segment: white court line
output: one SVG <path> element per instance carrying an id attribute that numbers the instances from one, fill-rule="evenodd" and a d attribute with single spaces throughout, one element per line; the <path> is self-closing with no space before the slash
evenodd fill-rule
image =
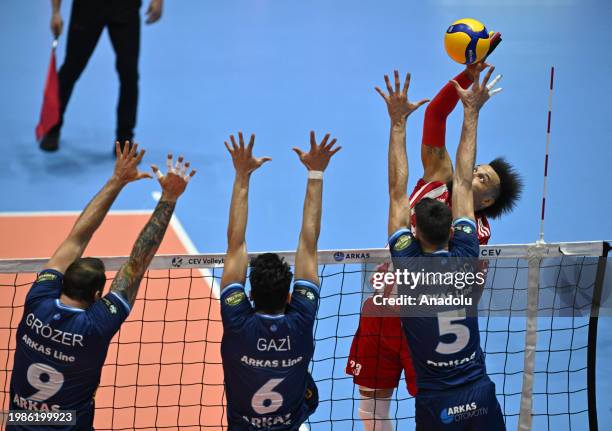
<path id="1" fill-rule="evenodd" d="M 5 217 L 43 217 L 66 216 L 73 216 L 80 215 L 82 211 L 32 211 L 0 212 L 0 218 Z M 194 244 L 176 215 L 173 215 L 170 221 L 170 223 L 183 247 L 184 247 L 188 254 L 200 254 Z M 198 268 L 200 273 L 210 287 L 212 296 L 217 299 L 220 297 L 220 289 L 219 285 L 212 275 L 211 271 L 207 268 Z M 149 215 L 153 213 L 153 210 L 110 210 L 107 215 Z M 153 192 L 153 199 L 158 200 L 161 194 L 157 195 Z"/>

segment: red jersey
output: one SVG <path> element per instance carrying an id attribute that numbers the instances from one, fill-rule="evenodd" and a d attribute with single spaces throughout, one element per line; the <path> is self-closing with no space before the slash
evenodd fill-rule
<path id="1" fill-rule="evenodd" d="M 410 197 L 411 219 L 412 230 L 415 231 L 415 214 L 412 212 L 414 205 L 424 198 L 430 198 L 435 199 L 451 207 L 452 203 L 451 194 L 446 184 L 440 181 L 425 182 L 421 177 L 417 183 Z M 478 238 L 480 245 L 487 245 L 491 235 L 489 223 L 486 216 L 476 213 L 475 215 L 478 234 Z"/>

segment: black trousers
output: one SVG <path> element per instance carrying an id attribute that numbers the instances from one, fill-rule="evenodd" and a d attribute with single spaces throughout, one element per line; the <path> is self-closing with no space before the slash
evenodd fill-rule
<path id="1" fill-rule="evenodd" d="M 141 0 L 73 0 L 69 26 L 65 60 L 58 73 L 62 114 L 62 119 L 73 89 L 76 82 L 85 68 L 104 28 L 108 29 L 112 45 L 116 55 L 116 69 L 119 75 L 120 85 L 119 99 L 117 107 L 117 121 L 116 138 L 122 141 L 133 138 L 133 132 L 136 122 L 138 95 L 138 63 L 140 40 L 140 12 Z"/>

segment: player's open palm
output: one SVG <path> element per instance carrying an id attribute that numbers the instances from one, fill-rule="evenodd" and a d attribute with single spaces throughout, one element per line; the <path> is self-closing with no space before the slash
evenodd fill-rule
<path id="1" fill-rule="evenodd" d="M 272 159 L 269 157 L 265 157 L 257 158 L 253 156 L 252 151 L 254 146 L 255 134 L 251 135 L 248 145 L 245 148 L 242 132 L 238 132 L 238 144 L 234 136 L 235 135 L 230 135 L 231 147 L 226 140 L 224 143 L 231 156 L 234 167 L 237 173 L 249 174 L 257 169 L 266 162 Z"/>
<path id="2" fill-rule="evenodd" d="M 470 89 L 464 89 L 454 80 L 450 81 L 455 87 L 464 106 L 464 109 L 469 109 L 479 111 L 482 107 L 489 99 L 493 95 L 501 91 L 501 88 L 495 89 L 494 88 L 497 83 L 501 78 L 501 75 L 497 75 L 489 84 L 489 80 L 495 68 L 494 66 L 490 66 L 482 82 L 480 82 L 480 70 L 474 70 L 474 82 Z"/>
<path id="3" fill-rule="evenodd" d="M 390 80 L 388 75 L 384 76 L 385 81 L 388 92 L 388 95 L 383 92 L 379 87 L 375 87 L 375 89 L 385 101 L 391 121 L 395 123 L 403 120 L 416 110 L 421 106 L 429 101 L 429 99 L 423 99 L 417 102 L 413 103 L 408 100 L 407 92 L 409 88 L 411 76 L 410 73 L 407 73 L 404 84 L 400 91 L 400 82 L 399 73 L 396 69 L 394 72 L 394 87 L 391 86 Z"/>
<path id="4" fill-rule="evenodd" d="M 330 142 L 329 140 L 330 134 L 325 135 L 320 144 L 317 144 L 314 131 L 310 131 L 310 151 L 306 153 L 295 147 L 293 149 L 298 155 L 301 162 L 305 165 L 308 170 L 319 171 L 324 171 L 328 165 L 330 160 L 333 155 L 342 149 L 340 146 L 333 148 L 337 141 L 334 137 Z"/>
<path id="5" fill-rule="evenodd" d="M 197 173 L 193 169 L 188 173 L 190 165 L 190 162 L 184 162 L 183 156 L 179 156 L 175 165 L 173 162 L 173 158 L 172 154 L 168 154 L 167 161 L 167 173 L 164 175 L 156 165 L 152 165 L 151 168 L 157 177 L 162 189 L 162 199 L 174 201 L 185 191 L 188 181 Z"/>
<path id="6" fill-rule="evenodd" d="M 152 178 L 149 173 L 139 171 L 138 166 L 145 154 L 145 150 L 138 151 L 138 144 L 129 145 L 126 143 L 122 150 L 119 142 L 117 141 L 115 145 L 116 157 L 115 167 L 113 176 L 123 184 L 127 184 L 131 182 L 146 178 Z"/>

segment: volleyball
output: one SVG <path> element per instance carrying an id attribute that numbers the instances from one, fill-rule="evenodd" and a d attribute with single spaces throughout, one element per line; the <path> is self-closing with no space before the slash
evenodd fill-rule
<path id="1" fill-rule="evenodd" d="M 465 18 L 456 21 L 451 24 L 446 32 L 444 41 L 447 54 L 456 62 L 467 65 L 480 61 L 485 57 L 489 49 L 493 32 L 489 33 L 482 23 L 474 19 L 469 18 Z"/>

